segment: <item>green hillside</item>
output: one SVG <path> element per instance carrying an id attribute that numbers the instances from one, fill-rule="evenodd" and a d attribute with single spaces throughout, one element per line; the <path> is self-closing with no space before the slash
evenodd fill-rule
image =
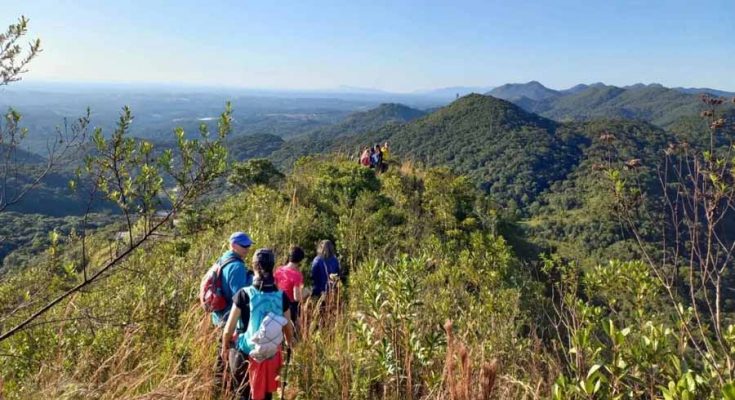
<path id="1" fill-rule="evenodd" d="M 644 120 L 665 128 L 672 126 L 679 119 L 698 115 L 700 108 L 699 95 L 676 89 L 672 89 L 656 84 L 647 85 L 639 84 L 623 88 L 601 84 L 587 85 L 578 85 L 566 91 L 556 92 L 546 88 L 537 83 L 521 84 L 513 86 L 513 91 L 502 90 L 489 92 L 488 94 L 511 101 L 529 111 L 557 121 L 588 120 L 598 118 L 616 118 Z M 544 93 L 543 88 L 555 95 L 532 95 L 537 92 Z"/>
<path id="2" fill-rule="evenodd" d="M 486 96 L 474 94 L 466 96 L 420 119 L 405 125 L 389 126 L 369 134 L 350 138 L 334 145 L 331 149 L 341 149 L 349 152 L 365 144 L 389 142 L 392 151 L 407 159 L 433 166 L 445 165 L 476 180 L 482 187 L 503 203 L 530 204 L 551 182 L 563 178 L 577 161 L 578 154 L 575 149 L 575 138 L 563 138 L 555 133 L 560 124 L 527 112 L 509 102 Z"/>
<path id="3" fill-rule="evenodd" d="M 542 114 L 553 119 L 561 120 L 569 118 L 576 119 L 586 119 L 598 117 L 618 117 L 630 119 L 642 119 L 663 127 L 668 126 L 678 118 L 684 116 L 697 114 L 699 107 L 696 96 L 683 93 L 657 85 L 649 85 L 644 87 L 625 89 L 611 87 L 601 88 L 591 88 L 585 91 L 555 100 L 550 108 L 542 112 Z"/>
<path id="4" fill-rule="evenodd" d="M 290 166 L 299 158 L 303 156 L 322 152 L 331 145 L 334 140 L 340 137 L 360 134 L 379 129 L 388 124 L 400 124 L 411 121 L 426 114 L 422 111 L 414 109 L 401 104 L 390 103 L 381 105 L 371 110 L 351 114 L 344 120 L 336 124 L 315 130 L 300 137 L 285 142 L 283 146 L 270 157 L 279 165 Z"/>
<path id="5" fill-rule="evenodd" d="M 255 134 L 251 135 L 234 135 L 228 138 L 227 143 L 230 158 L 234 161 L 243 161 L 254 158 L 263 158 L 269 156 L 283 146 L 284 140 L 279 136 L 268 134 Z"/>
<path id="6" fill-rule="evenodd" d="M 214 349 L 207 317 L 195 304 L 199 277 L 218 254 L 231 230 L 246 229 L 261 246 L 274 246 L 280 261 L 289 243 L 302 243 L 313 257 L 313 241 L 330 237 L 339 247 L 343 268 L 349 272 L 349 284 L 342 290 L 351 310 L 318 333 L 315 326 L 305 326 L 303 347 L 295 353 L 289 383 L 306 398 L 329 398 L 350 386 L 357 397 L 368 398 L 379 392 L 395 397 L 406 391 L 386 383 L 379 356 L 390 347 L 402 354 L 409 339 L 413 350 L 395 361 L 397 379 L 408 372 L 420 391 L 436 390 L 439 386 L 431 377 L 441 373 L 445 345 L 441 328 L 448 311 L 461 306 L 467 313 L 454 319 L 455 329 L 473 350 L 492 345 L 501 359 L 514 360 L 519 351 L 514 342 L 514 321 L 527 318 L 518 297 L 535 296 L 516 284 L 525 281 L 503 239 L 490 234 L 493 221 L 480 206 L 482 198 L 468 179 L 455 176 L 442 169 L 417 171 L 413 174 L 390 174 L 377 178 L 373 172 L 348 161 L 320 161 L 315 159 L 299 163 L 280 189 L 259 186 L 225 200 L 210 215 L 168 239 L 156 241 L 132 255 L 116 273 L 52 311 L 43 321 L 70 318 L 74 320 L 60 335 L 53 324 L 37 324 L 26 333 L 0 343 L 0 351 L 13 357 L 0 359 L 0 371 L 4 379 L 4 394 L 10 399 L 44 396 L 54 398 L 72 397 L 121 398 L 162 395 L 167 396 L 186 391 L 191 398 L 212 398 L 211 365 Z M 14 288 L 54 295 L 82 280 L 73 258 L 74 241 L 63 254 L 38 260 L 0 284 L 5 327 L 20 319 L 26 312 L 5 314 L 24 301 Z M 507 333 L 503 337 L 487 338 L 475 323 L 485 319 L 485 329 L 491 329 L 481 304 L 495 304 L 497 320 L 491 326 Z M 88 245 L 95 250 L 89 273 L 108 256 L 105 236 L 90 237 Z M 475 272 L 463 277 L 455 267 L 456 257 L 474 265 Z M 31 347 L 24 344 L 32 337 L 45 338 Z M 523 389 L 510 385 L 502 390 L 514 394 Z M 463 293 L 465 287 L 484 288 L 480 291 Z M 84 362 L 75 362 L 75 354 L 84 354 Z M 379 316 L 394 309 L 390 320 Z M 419 303 L 410 296 L 429 296 Z M 340 351 L 341 346 L 350 346 L 351 352 Z M 67 361 L 51 364 L 56 357 Z M 482 364 L 480 353 L 472 357 Z M 358 369 L 341 368 L 348 363 Z"/>
<path id="7" fill-rule="evenodd" d="M 509 101 L 515 101 L 524 99 L 528 99 L 534 101 L 539 101 L 556 98 L 561 94 L 557 91 L 547 88 L 537 81 L 533 81 L 523 84 L 506 84 L 493 89 L 485 94 Z"/>
<path id="8" fill-rule="evenodd" d="M 35 257 L 43 256 L 44 252 L 48 249 L 51 241 L 49 237 L 51 232 L 55 231 L 64 236 L 68 236 L 74 231 L 81 231 L 83 216 L 71 214 L 63 217 L 55 217 L 44 214 L 22 213 L 9 211 L 0 213 L 0 275 L 4 276 L 11 270 L 20 268 L 28 263 L 32 263 Z M 103 213 L 95 213 L 90 216 L 92 223 L 88 223 L 87 229 L 95 229 L 104 227 L 116 221 L 117 216 Z"/>
<path id="9" fill-rule="evenodd" d="M 663 150 L 674 138 L 660 128 L 646 122 L 619 120 L 598 120 L 590 122 L 568 124 L 561 129 L 583 137 L 579 164 L 575 165 L 565 180 L 554 182 L 530 210 L 531 218 L 524 223 L 527 235 L 547 251 L 594 265 L 605 262 L 611 254 L 624 255 L 632 258 L 641 256 L 630 232 L 617 215 L 614 188 L 609 176 L 609 167 L 622 171 L 643 190 L 647 203 L 643 207 L 654 208 L 651 202 L 660 197 L 661 189 L 656 173 L 662 158 Z M 633 170 L 626 170 L 626 162 L 639 159 L 642 165 Z M 651 221 L 645 221 L 647 230 L 652 233 L 658 229 Z M 604 135 L 613 135 L 609 139 Z"/>

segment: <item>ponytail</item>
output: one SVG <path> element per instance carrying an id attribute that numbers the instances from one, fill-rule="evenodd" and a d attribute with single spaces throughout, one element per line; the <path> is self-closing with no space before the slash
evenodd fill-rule
<path id="1" fill-rule="evenodd" d="M 275 263 L 275 256 L 272 250 L 267 248 L 260 248 L 254 253 L 252 261 L 253 263 L 253 269 L 257 274 L 258 278 L 253 282 L 253 286 L 262 291 L 264 281 L 273 279 L 273 271 Z"/>

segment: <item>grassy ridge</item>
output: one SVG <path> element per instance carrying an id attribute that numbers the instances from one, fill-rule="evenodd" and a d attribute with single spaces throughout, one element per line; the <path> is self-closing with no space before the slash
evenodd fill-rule
<path id="1" fill-rule="evenodd" d="M 641 262 L 612 262 L 583 269 L 558 257 L 545 258 L 541 265 L 523 262 L 498 232 L 503 224 L 488 198 L 480 193 L 470 178 L 452 174 L 446 168 L 421 169 L 405 163 L 380 176 L 347 160 L 324 160 L 303 158 L 279 187 L 256 186 L 185 217 L 177 236 L 157 239 L 132 255 L 111 276 L 60 305 L 22 333 L 0 344 L 0 372 L 3 378 L 3 394 L 7 399 L 36 398 L 215 398 L 211 375 L 217 337 L 196 300 L 199 277 L 222 251 L 228 234 L 236 230 L 247 230 L 260 246 L 272 246 L 281 260 L 289 244 L 302 244 L 312 257 L 317 239 L 334 239 L 348 277 L 336 296 L 329 298 L 326 315 L 319 317 L 316 303 L 306 303 L 301 328 L 302 336 L 288 373 L 288 398 L 396 399 L 495 398 L 609 398 L 620 394 L 637 399 L 686 392 L 689 398 L 719 398 L 729 387 L 693 348 L 682 344 L 681 327 L 669 318 L 674 314 L 661 286 Z M 47 257 L 0 284 L 4 328 L 12 325 L 37 304 L 81 280 L 82 268 L 73 261 L 74 241 L 64 248 L 52 248 Z M 88 273 L 111 255 L 99 236 L 89 243 L 95 250 Z"/>
<path id="2" fill-rule="evenodd" d="M 214 349 L 205 315 L 196 307 L 196 291 L 200 275 L 219 253 L 229 232 L 240 229 L 250 232 L 258 244 L 273 246 L 281 258 L 290 243 L 303 244 L 313 255 L 312 242 L 325 237 L 336 240 L 344 266 L 350 272 L 349 285 L 342 289 L 342 306 L 332 327 L 320 330 L 306 329 L 310 338 L 297 348 L 291 383 L 307 398 L 326 398 L 346 391 L 366 399 L 383 392 L 392 399 L 407 395 L 421 397 L 440 392 L 445 342 L 442 327 L 446 315 L 455 315 L 455 327 L 479 364 L 485 351 L 505 360 L 515 353 L 516 321 L 528 318 L 520 306 L 525 296 L 517 283 L 526 281 L 503 240 L 489 233 L 493 218 L 476 207 L 481 198 L 469 180 L 438 170 L 386 174 L 378 181 L 371 171 L 346 162 L 312 162 L 299 165 L 280 191 L 259 186 L 232 198 L 175 239 L 155 242 L 126 261 L 119 271 L 88 291 L 63 304 L 28 331 L 0 345 L 1 352 L 13 356 L 0 358 L 6 397 L 15 398 L 42 396 L 57 398 L 113 398 L 187 393 L 194 398 L 209 398 L 212 389 L 207 380 Z M 0 286 L 3 305 L 35 300 L 31 294 L 64 289 L 80 279 L 79 272 L 61 255 L 24 270 Z M 97 249 L 92 266 L 108 257 L 99 237 L 93 244 Z M 17 287 L 27 287 L 29 299 L 18 298 Z M 504 334 L 488 338 L 484 333 L 490 329 Z M 2 323 L 6 327 L 22 315 L 6 318 Z M 448 182 L 453 189 L 448 193 L 442 189 Z M 486 319 L 491 306 L 494 318 Z M 60 319 L 68 322 L 45 324 Z M 512 385 L 503 390 L 518 391 Z M 460 265 L 473 265 L 469 271 Z"/>

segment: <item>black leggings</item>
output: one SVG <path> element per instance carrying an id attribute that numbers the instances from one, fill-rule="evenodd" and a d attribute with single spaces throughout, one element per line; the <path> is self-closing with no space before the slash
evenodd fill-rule
<path id="1" fill-rule="evenodd" d="M 295 326 L 296 325 L 298 320 L 300 307 L 300 303 L 296 301 L 292 302 L 290 302 L 289 309 L 290 307 L 291 319 Z"/>
<path id="2" fill-rule="evenodd" d="M 247 356 L 236 348 L 231 348 L 229 351 L 229 366 L 232 382 L 232 387 L 237 399 L 246 400 L 244 399 L 250 400 L 250 389 L 248 371 L 249 362 Z"/>

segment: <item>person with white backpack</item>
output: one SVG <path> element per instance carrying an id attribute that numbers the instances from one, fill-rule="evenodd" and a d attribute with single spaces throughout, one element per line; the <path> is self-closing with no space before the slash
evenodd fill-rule
<path id="1" fill-rule="evenodd" d="M 252 285 L 239 290 L 233 298 L 233 304 L 222 337 L 222 357 L 229 360 L 230 371 L 238 389 L 237 395 L 244 399 L 250 398 L 254 400 L 271 399 L 278 388 L 277 378 L 282 364 L 281 348 L 284 338 L 289 348 L 293 345 L 294 333 L 290 315 L 290 301 L 284 292 L 280 291 L 276 285 L 273 273 L 275 258 L 273 251 L 262 247 L 253 254 L 252 265 L 255 276 Z M 238 321 L 247 328 L 245 332 L 233 338 Z"/>
<path id="2" fill-rule="evenodd" d="M 244 232 L 234 232 L 229 239 L 229 248 L 209 269 L 201 281 L 199 297 L 204 311 L 211 314 L 211 320 L 216 329 L 223 329 L 232 305 L 233 296 L 242 288 L 251 285 L 253 278 L 253 274 L 248 268 L 244 261 L 248 254 L 253 243 L 252 239 Z M 215 387 L 218 392 L 223 389 L 226 359 L 221 358 L 221 348 L 218 349 L 214 365 L 214 379 Z"/>

